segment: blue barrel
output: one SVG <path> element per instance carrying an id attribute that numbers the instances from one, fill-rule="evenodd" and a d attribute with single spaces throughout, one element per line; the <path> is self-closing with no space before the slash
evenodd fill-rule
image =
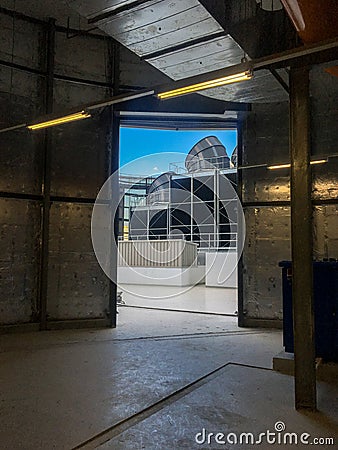
<path id="1" fill-rule="evenodd" d="M 314 307 L 316 357 L 317 356 L 329 361 L 338 361 L 338 262 L 336 260 L 328 261 L 313 261 Z M 291 261 L 283 261 L 278 264 L 282 269 L 283 305 L 283 343 L 286 352 L 294 353 L 293 317 L 292 302 L 292 265 Z"/>

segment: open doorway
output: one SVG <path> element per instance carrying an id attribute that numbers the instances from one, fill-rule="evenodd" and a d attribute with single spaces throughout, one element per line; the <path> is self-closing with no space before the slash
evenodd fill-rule
<path id="1" fill-rule="evenodd" d="M 237 214 L 238 200 L 236 195 L 237 175 L 237 130 L 235 125 L 216 128 L 171 129 L 125 126 L 120 127 L 120 202 L 118 287 L 120 305 L 136 308 L 146 308 L 236 316 L 238 308 L 237 285 L 238 238 Z"/>

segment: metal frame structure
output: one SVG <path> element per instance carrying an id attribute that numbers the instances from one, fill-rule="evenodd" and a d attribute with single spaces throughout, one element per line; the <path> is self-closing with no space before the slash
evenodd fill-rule
<path id="1" fill-rule="evenodd" d="M 218 249 L 228 243 L 230 249 L 237 249 L 237 223 L 229 222 L 229 232 L 225 232 L 220 230 L 221 224 L 219 214 L 219 201 L 224 201 L 228 206 L 231 201 L 237 203 L 237 198 L 223 198 L 220 189 L 219 177 L 228 173 L 234 173 L 237 169 L 206 169 L 195 172 L 188 172 L 177 174 L 170 174 L 166 202 L 154 203 L 154 198 L 146 198 L 146 203 L 136 207 L 134 212 L 146 212 L 147 217 L 142 229 L 130 228 L 129 233 L 130 239 L 135 240 L 150 239 L 150 233 L 155 239 L 156 233 L 166 239 L 176 239 L 172 231 L 180 227 L 189 228 L 189 233 L 184 233 L 186 239 L 193 242 L 195 234 L 195 226 L 199 227 L 199 235 L 201 239 L 199 243 L 199 250 L 202 251 L 213 249 Z M 195 193 L 194 182 L 195 179 L 203 183 L 203 178 L 206 182 L 212 182 L 212 186 L 213 198 L 212 203 L 214 210 L 212 217 L 212 223 L 200 224 L 194 222 L 194 217 L 199 205 L 206 203 L 196 197 Z M 190 181 L 190 189 L 186 199 L 179 203 L 174 202 L 172 196 L 173 183 L 177 180 L 178 182 L 185 178 Z M 190 211 L 190 223 L 172 224 L 173 215 L 172 211 L 181 207 Z M 167 221 L 165 228 L 149 228 L 152 214 L 166 211 Z M 182 192 L 188 192 L 184 188 Z"/>
<path id="2" fill-rule="evenodd" d="M 103 82 L 82 78 L 66 76 L 56 73 L 53 69 L 53 79 L 76 84 L 93 86 L 110 88 L 115 93 L 119 91 L 127 91 L 134 90 L 136 91 L 144 89 L 138 86 L 120 85 L 115 81 L 119 71 L 115 71 L 113 79 L 108 82 Z M 93 33 L 83 30 L 79 30 L 54 24 L 54 32 L 68 35 L 70 33 L 77 36 L 84 36 L 90 39 L 92 39 L 104 41 L 113 46 L 113 51 L 110 52 L 113 60 L 115 63 L 119 60 L 118 55 L 119 44 L 111 37 Z M 41 20 L 0 6 L 0 14 L 6 15 L 18 19 L 40 26 L 48 32 L 51 23 L 43 20 Z M 48 69 L 38 69 L 4 60 L 0 60 L 0 66 L 8 67 L 14 69 L 37 75 L 44 77 L 48 77 Z"/>

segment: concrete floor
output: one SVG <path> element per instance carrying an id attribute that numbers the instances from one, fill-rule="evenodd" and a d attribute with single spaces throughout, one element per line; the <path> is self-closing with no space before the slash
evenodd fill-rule
<path id="1" fill-rule="evenodd" d="M 237 310 L 237 289 L 227 288 L 207 287 L 204 285 L 198 285 L 191 287 L 152 286 L 119 284 L 119 288 L 123 293 L 123 299 L 127 305 L 138 306 L 145 306 L 151 308 L 161 308 L 175 310 L 213 313 L 214 314 L 229 314 L 233 315 Z"/>
<path id="2" fill-rule="evenodd" d="M 209 432 L 247 432 L 258 433 L 273 429 L 277 420 L 286 423 L 286 431 L 307 432 L 313 437 L 334 436 L 338 412 L 334 400 L 338 396 L 337 385 L 319 383 L 319 413 L 304 415 L 293 410 L 293 381 L 291 377 L 271 372 L 272 357 L 282 349 L 280 331 L 240 329 L 236 326 L 236 318 L 188 313 L 128 308 L 120 308 L 118 330 L 91 330 L 50 332 L 0 336 L 0 402 L 1 408 L 0 449 L 70 449 L 74 448 L 127 449 L 158 449 L 237 448 L 252 449 L 252 445 L 198 445 L 194 436 L 204 428 Z M 260 444 L 258 448 L 269 449 L 274 447 L 269 444 Z M 280 448 L 294 448 L 288 445 Z"/>

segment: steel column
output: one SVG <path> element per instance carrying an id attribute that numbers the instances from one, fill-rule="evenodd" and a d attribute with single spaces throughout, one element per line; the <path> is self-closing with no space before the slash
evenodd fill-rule
<path id="1" fill-rule="evenodd" d="M 42 185 L 42 192 L 43 198 L 41 212 L 41 249 L 40 262 L 39 296 L 40 330 L 47 330 L 47 302 L 48 280 L 49 239 L 50 208 L 51 204 L 50 192 L 51 188 L 51 131 L 46 128 L 44 136 L 43 164 Z M 45 108 L 47 115 L 53 111 L 53 86 L 54 66 L 55 44 L 55 19 L 49 19 L 47 35 L 47 66 Z"/>
<path id="2" fill-rule="evenodd" d="M 111 279 L 110 283 L 109 304 L 109 308 L 110 326 L 115 328 L 117 324 L 117 286 L 116 282 L 117 278 L 117 268 L 118 258 L 117 249 L 119 230 L 119 207 L 118 202 L 120 195 L 120 189 L 118 175 L 111 178 L 111 186 L 110 186 L 112 198 L 111 204 L 112 206 L 111 222 L 112 238 L 111 244 L 110 269 Z M 120 124 L 118 115 L 113 113 L 113 108 L 109 107 L 112 119 L 111 126 L 112 126 L 111 133 L 111 159 L 110 171 L 112 175 L 117 172 L 119 168 L 119 144 Z M 113 245 L 115 240 L 115 245 Z"/>
<path id="3" fill-rule="evenodd" d="M 237 272 L 238 270 L 238 327 L 245 327 L 244 301 L 243 286 L 243 252 L 238 260 Z M 238 167 L 242 166 L 243 162 L 243 122 L 239 120 L 237 128 L 237 165 Z M 237 193 L 240 202 L 243 208 L 243 175 L 242 170 L 237 170 Z M 239 222 L 240 218 L 240 214 L 237 215 L 238 227 L 237 231 L 241 230 L 240 232 L 245 233 L 244 224 Z M 238 239 L 239 234 L 238 232 L 237 239 Z M 238 249 L 238 242 L 237 244 L 236 244 Z"/>
<path id="4" fill-rule="evenodd" d="M 295 388 L 295 408 L 316 410 L 316 381 L 315 358 L 314 321 L 313 294 L 313 279 L 312 204 L 311 199 L 312 181 L 310 163 L 311 148 L 310 143 L 310 105 L 309 82 L 309 68 L 305 67 L 291 68 L 290 77 L 290 140 L 291 176 L 291 231 L 293 280 L 292 287 L 294 331 Z"/>
<path id="5" fill-rule="evenodd" d="M 111 220 L 112 239 L 111 244 L 110 266 L 111 278 L 109 288 L 109 312 L 110 326 L 114 328 L 117 326 L 117 271 L 118 257 L 117 250 L 119 231 L 119 215 L 120 209 L 118 204 L 116 204 L 120 196 L 120 189 L 119 178 L 115 176 L 111 181 L 111 193 L 112 197 L 111 202 L 112 209 Z M 120 120 L 118 115 L 114 111 L 114 106 L 109 106 L 109 124 L 110 130 L 107 130 L 109 138 L 108 153 L 110 157 L 109 164 L 109 175 L 116 173 L 119 169 L 120 137 Z M 114 87 L 109 90 L 109 95 L 117 95 L 119 92 L 120 70 L 119 65 L 119 49 L 118 45 L 108 41 L 108 81 Z M 116 245 L 113 245 L 114 241 Z"/>

